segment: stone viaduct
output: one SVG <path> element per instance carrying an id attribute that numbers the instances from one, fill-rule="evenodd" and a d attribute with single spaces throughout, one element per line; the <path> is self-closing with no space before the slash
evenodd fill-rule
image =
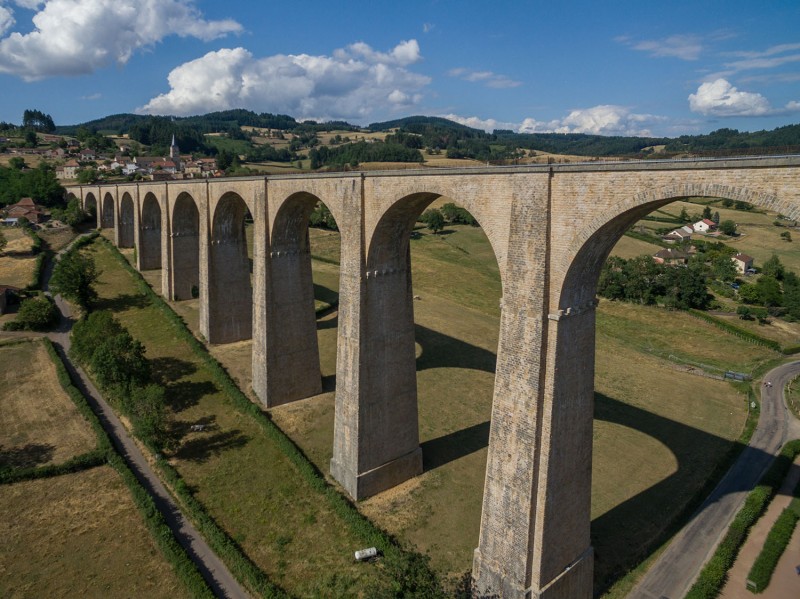
<path id="1" fill-rule="evenodd" d="M 716 160 L 627 162 L 306 175 L 72 187 L 85 206 L 97 208 L 98 227 L 113 227 L 118 247 L 136 247 L 139 269 L 162 269 L 163 296 L 175 301 L 199 295 L 201 332 L 211 344 L 253 338 L 253 389 L 267 408 L 321 393 L 321 385 L 307 226 L 310 213 L 319 200 L 328 206 L 342 231 L 334 442 L 331 474 L 354 499 L 375 494 L 422 472 L 418 432 L 414 325 L 409 240 L 414 221 L 433 200 L 444 196 L 467 209 L 478 220 L 495 253 L 502 279 L 502 308 L 479 545 L 474 554 L 473 576 L 479 593 L 486 595 L 570 599 L 591 597 L 593 552 L 590 542 L 590 514 L 596 287 L 600 268 L 619 237 L 644 214 L 687 195 L 740 199 L 800 220 L 800 156 Z M 244 222 L 248 211 L 254 222 L 252 285 Z"/>

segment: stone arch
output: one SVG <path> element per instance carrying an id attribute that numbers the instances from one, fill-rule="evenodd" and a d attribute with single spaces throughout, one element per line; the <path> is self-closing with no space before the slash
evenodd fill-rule
<path id="1" fill-rule="evenodd" d="M 248 206 L 241 196 L 233 192 L 228 192 L 223 195 L 217 203 L 212 217 L 211 240 L 209 251 L 208 302 L 208 340 L 212 343 L 227 343 L 251 338 L 252 332 L 253 292 L 251 282 L 251 266 L 248 252 L 245 228 L 245 219 L 249 212 Z"/>
<path id="2" fill-rule="evenodd" d="M 162 267 L 161 244 L 162 221 L 160 204 L 153 193 L 147 193 L 142 204 L 139 239 L 139 262 L 140 270 L 160 269 Z"/>
<path id="3" fill-rule="evenodd" d="M 120 208 L 118 228 L 118 247 L 125 248 L 130 248 L 134 247 L 134 203 L 129 193 L 125 192 L 122 197 L 120 204 Z"/>
<path id="4" fill-rule="evenodd" d="M 115 224 L 115 203 L 113 195 L 107 192 L 103 197 L 101 217 L 101 228 L 114 228 Z"/>
<path id="5" fill-rule="evenodd" d="M 200 275 L 199 261 L 200 243 L 200 220 L 198 207 L 193 197 L 185 192 L 178 195 L 172 209 L 170 245 L 171 274 L 172 278 L 171 287 L 171 300 L 186 300 L 199 295 Z"/>

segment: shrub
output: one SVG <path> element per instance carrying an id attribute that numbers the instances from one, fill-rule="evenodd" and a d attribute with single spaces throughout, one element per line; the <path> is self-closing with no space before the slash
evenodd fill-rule
<path id="1" fill-rule="evenodd" d="M 19 311 L 15 320 L 4 325 L 4 330 L 21 330 L 44 331 L 51 329 L 58 323 L 60 314 L 53 301 L 48 297 L 40 294 L 39 296 L 24 300 L 20 306 Z"/>

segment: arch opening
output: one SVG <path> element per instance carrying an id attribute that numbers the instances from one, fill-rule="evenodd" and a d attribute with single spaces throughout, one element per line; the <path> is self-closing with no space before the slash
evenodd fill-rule
<path id="1" fill-rule="evenodd" d="M 249 339 L 252 335 L 253 294 L 251 280 L 252 267 L 248 252 L 248 245 L 245 224 L 246 219 L 251 218 L 246 203 L 239 195 L 231 192 L 222 196 L 216 206 L 212 220 L 211 239 L 209 252 L 208 305 L 208 340 L 212 343 L 227 343 Z"/>
<path id="2" fill-rule="evenodd" d="M 90 192 L 85 195 L 83 206 L 84 211 L 88 214 L 92 222 L 96 224 L 97 220 L 98 212 L 97 205 L 97 201 L 93 193 Z"/>
<path id="3" fill-rule="evenodd" d="M 632 569 L 684 523 L 682 509 L 694 501 L 738 435 L 747 412 L 746 404 L 727 383 L 708 376 L 749 369 L 744 354 L 756 351 L 745 347 L 732 348 L 740 342 L 676 309 L 674 292 L 686 292 L 663 282 L 703 275 L 702 295 L 708 304 L 690 307 L 704 309 L 719 301 L 718 307 L 733 310 L 737 293 L 723 267 L 739 252 L 748 251 L 748 238 L 720 235 L 703 228 L 702 221 L 739 220 L 746 215 L 756 218 L 736 193 L 732 197 L 671 195 L 629 207 L 597 228 L 577 247 L 558 292 L 557 307 L 562 317 L 555 326 L 558 350 L 555 371 L 570 372 L 572 395 L 554 393 L 554 403 L 575 405 L 579 395 L 589 406 L 594 398 L 594 462 L 610 461 L 612 452 L 631 434 L 610 436 L 608 415 L 625 419 L 627 425 L 658 440 L 670 449 L 678 468 L 655 455 L 637 455 L 633 442 L 624 458 L 647 465 L 649 476 L 661 479 L 644 487 L 616 484 L 593 477 L 591 541 L 595 549 L 595 594 L 605 592 L 622 574 Z M 601 276 L 604 289 L 614 268 L 622 273 L 623 283 L 636 289 L 639 272 L 643 282 L 653 272 L 658 278 L 651 289 L 663 289 L 654 296 L 618 302 L 600 298 L 598 308 L 592 310 Z M 775 212 L 761 215 L 762 224 L 749 224 L 779 239 Z M 693 229 L 685 240 L 672 233 L 687 225 Z M 583 347 L 583 355 L 571 354 L 564 347 Z M 625 263 L 643 268 L 634 275 Z M 553 387 L 567 386 L 557 377 Z M 752 242 L 760 235 L 750 230 Z M 635 412 L 637 417 L 619 416 Z M 765 207 L 774 209 L 774 200 Z"/>
<path id="4" fill-rule="evenodd" d="M 175 201 L 172 217 L 171 254 L 171 299 L 176 301 L 192 299 L 199 296 L 200 274 L 199 261 L 200 243 L 200 236 L 199 212 L 193 196 L 182 192 Z"/>
<path id="5" fill-rule="evenodd" d="M 383 434 L 394 441 L 399 454 L 421 447 L 423 480 L 434 476 L 437 482 L 402 498 L 377 496 L 365 501 L 365 511 L 382 525 L 424 550 L 442 546 L 442 539 L 446 539 L 447 550 L 434 552 L 433 565 L 437 570 L 450 573 L 469 570 L 479 538 L 501 314 L 502 278 L 494 248 L 480 224 L 478 211 L 470 213 L 458 199 L 431 193 L 403 197 L 387 210 L 370 241 L 367 263 L 367 300 L 365 321 L 380 324 L 366 342 L 370 348 L 386 348 L 384 353 L 373 352 L 372 370 L 391 372 L 392 377 L 376 389 L 376 395 L 387 398 L 387 427 Z M 433 516 L 403 522 L 403 531 L 392 530 L 387 502 L 404 513 L 424 513 L 435 505 Z M 442 231 L 429 211 L 445 212 Z M 424 216 L 433 228 L 419 221 Z M 450 509 L 456 500 L 460 509 Z"/>
<path id="6" fill-rule="evenodd" d="M 142 206 L 139 237 L 139 270 L 153 270 L 162 268 L 162 251 L 161 247 L 162 239 L 162 227 L 161 208 L 156 198 L 151 192 L 145 196 Z"/>
<path id="7" fill-rule="evenodd" d="M 119 223 L 118 226 L 118 247 L 123 248 L 130 248 L 134 247 L 134 204 L 130 195 L 126 191 L 123 195 L 120 205 Z"/>
<path id="8" fill-rule="evenodd" d="M 108 228 L 114 228 L 115 224 L 115 205 L 113 196 L 109 193 L 106 193 L 103 199 L 101 217 L 101 228 L 105 229 Z"/>

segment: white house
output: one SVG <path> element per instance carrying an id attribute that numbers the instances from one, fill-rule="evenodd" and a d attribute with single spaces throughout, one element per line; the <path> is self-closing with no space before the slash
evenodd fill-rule
<path id="1" fill-rule="evenodd" d="M 707 233 L 714 230 L 717 226 L 712 220 L 708 219 L 704 219 L 693 224 L 694 231 L 703 233 Z"/>

